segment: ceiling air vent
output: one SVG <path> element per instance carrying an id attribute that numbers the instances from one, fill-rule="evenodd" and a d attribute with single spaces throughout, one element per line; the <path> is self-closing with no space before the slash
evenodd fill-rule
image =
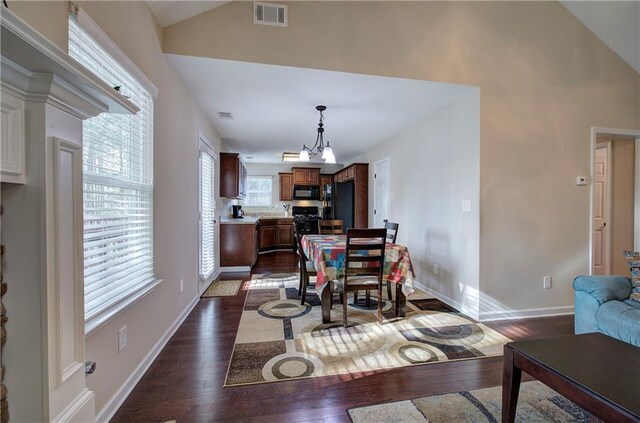
<path id="1" fill-rule="evenodd" d="M 232 113 L 230 112 L 217 112 L 218 117 L 221 119 L 232 120 L 234 119 Z"/>
<path id="2" fill-rule="evenodd" d="M 275 26 L 288 27 L 287 7 L 286 5 L 258 2 L 253 2 L 254 18 L 254 24 L 268 25 Z"/>

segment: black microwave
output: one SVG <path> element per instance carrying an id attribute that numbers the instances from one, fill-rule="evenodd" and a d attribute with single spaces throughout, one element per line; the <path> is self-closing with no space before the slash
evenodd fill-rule
<path id="1" fill-rule="evenodd" d="M 294 185 L 293 190 L 293 199 L 296 200 L 316 200 L 316 201 L 320 200 L 320 187 L 316 185 L 312 186 L 300 185 Z"/>

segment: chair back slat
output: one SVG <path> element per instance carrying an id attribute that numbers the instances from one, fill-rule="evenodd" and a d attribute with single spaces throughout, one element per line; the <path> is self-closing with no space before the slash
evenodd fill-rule
<path id="1" fill-rule="evenodd" d="M 345 232 L 343 228 L 344 224 L 343 220 L 318 220 L 318 230 L 319 234 L 324 235 L 341 235 Z"/>
<path id="2" fill-rule="evenodd" d="M 348 229 L 347 234 L 345 258 L 345 285 L 349 284 L 349 276 L 363 275 L 372 276 L 376 276 L 381 286 L 383 276 L 386 233 L 386 229 Z M 357 285 L 358 281 L 356 280 L 352 282 Z"/>
<path id="3" fill-rule="evenodd" d="M 309 261 L 304 252 L 301 241 L 302 236 L 300 234 L 298 230 L 298 223 L 294 223 L 293 227 L 294 231 L 294 242 L 295 240 L 297 247 L 299 257 L 300 255 L 301 262 L 305 262 Z"/>
<path id="4" fill-rule="evenodd" d="M 386 236 L 387 243 L 388 242 L 395 244 L 396 241 L 399 224 L 397 223 L 390 222 L 387 220 L 384 227 L 387 231 Z"/>

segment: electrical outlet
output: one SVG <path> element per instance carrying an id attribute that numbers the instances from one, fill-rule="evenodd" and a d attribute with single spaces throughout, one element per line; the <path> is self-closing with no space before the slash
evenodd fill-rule
<path id="1" fill-rule="evenodd" d="M 181 277 L 179 284 L 179 292 L 182 293 L 184 289 L 184 283 L 182 278 Z"/>
<path id="2" fill-rule="evenodd" d="M 127 326 L 123 326 L 118 332 L 118 350 L 119 352 L 123 350 L 127 345 Z"/>
<path id="3" fill-rule="evenodd" d="M 463 200 L 462 203 L 462 211 L 465 212 L 471 212 L 471 201 L 469 200 Z"/>
<path id="4" fill-rule="evenodd" d="M 552 280 L 551 276 L 544 276 L 543 279 L 543 288 L 546 289 L 551 289 L 552 284 Z"/>
<path id="5" fill-rule="evenodd" d="M 433 269 L 432 271 L 435 276 L 438 276 L 439 274 L 439 265 L 437 264 L 433 264 Z"/>

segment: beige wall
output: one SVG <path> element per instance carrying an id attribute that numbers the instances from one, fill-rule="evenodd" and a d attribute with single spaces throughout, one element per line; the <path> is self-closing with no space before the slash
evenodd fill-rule
<path id="1" fill-rule="evenodd" d="M 198 295 L 198 221 L 197 217 L 198 157 L 198 132 L 202 132 L 219 152 L 221 147 L 218 135 L 198 107 L 177 74 L 163 55 L 161 48 L 161 30 L 145 2 L 82 2 L 81 6 L 160 90 L 155 104 L 154 145 L 154 219 L 155 267 L 156 275 L 164 281 L 150 294 L 128 309 L 87 339 L 86 350 L 87 359 L 97 361 L 97 371 L 87 378 L 88 385 L 96 394 L 96 408 L 99 412 L 135 370 L 177 318 Z M 10 2 L 10 7 L 31 24 L 66 50 L 67 40 L 67 1 L 62 2 L 20 3 Z M 128 328 L 128 347 L 121 352 L 117 351 L 117 330 L 125 324 Z M 179 294 L 179 279 L 184 277 L 184 292 Z M 12 420 L 21 421 L 20 416 L 12 414 Z M 34 393 L 40 389 L 34 386 Z"/>
<path id="2" fill-rule="evenodd" d="M 611 174 L 611 214 L 610 218 L 611 242 L 611 274 L 618 275 L 626 275 L 630 272 L 627 263 L 623 256 L 623 250 L 633 250 L 634 244 L 634 215 L 635 163 L 635 140 L 630 138 L 598 136 L 597 142 L 604 142 L 611 141 L 611 161 L 612 165 Z"/>
<path id="3" fill-rule="evenodd" d="M 425 287 L 435 291 L 448 302 L 469 316 L 477 317 L 479 313 L 479 248 L 480 216 L 478 207 L 479 197 L 480 94 L 478 89 L 469 88 L 468 94 L 435 112 L 419 123 L 407 129 L 368 153 L 370 192 L 374 192 L 375 182 L 374 175 L 376 162 L 388 158 L 390 163 L 389 194 L 389 209 L 386 218 L 399 224 L 397 243 L 408 246 L 417 280 Z M 375 221 L 373 213 L 375 195 L 369 197 L 369 217 L 370 227 Z M 471 212 L 462 212 L 463 200 L 471 200 Z M 433 274 L 433 264 L 439 265 L 438 275 Z"/>
<path id="4" fill-rule="evenodd" d="M 594 126 L 639 129 L 639 75 L 557 2 L 289 2 L 289 28 L 252 25 L 251 3 L 240 0 L 164 29 L 164 51 L 170 53 L 465 84 L 481 87 L 480 198 L 480 266 L 481 312 L 487 317 L 500 310 L 542 314 L 569 310 L 573 303 L 572 278 L 589 271 L 589 188 L 576 186 L 574 177 L 590 173 L 590 128 Z M 551 296 L 543 292 L 541 279 L 546 274 L 555 278 Z"/>

